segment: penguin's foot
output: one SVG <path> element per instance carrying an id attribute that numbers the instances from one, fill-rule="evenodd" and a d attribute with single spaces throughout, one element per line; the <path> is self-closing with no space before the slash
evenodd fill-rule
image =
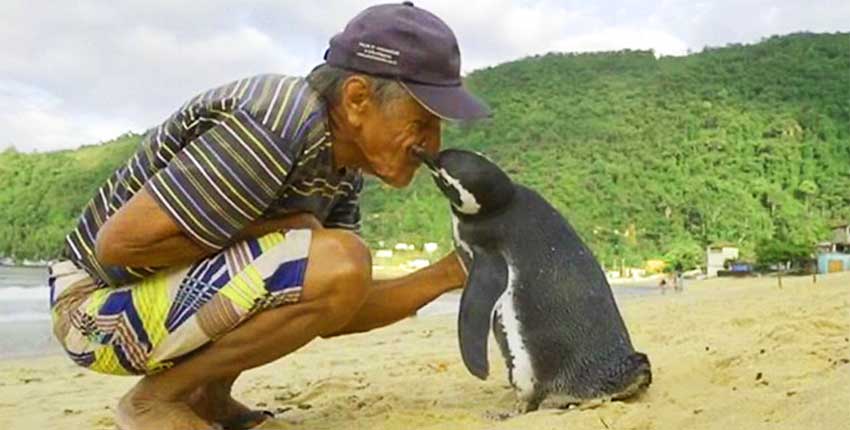
<path id="1" fill-rule="evenodd" d="M 569 401 L 571 402 L 561 403 L 560 403 L 555 406 L 558 409 L 565 410 L 569 410 L 577 408 L 582 404 L 578 402 Z"/>
<path id="2" fill-rule="evenodd" d="M 521 414 L 517 411 L 509 412 L 511 411 L 488 411 L 484 413 L 484 417 L 489 420 L 494 421 L 505 421 L 509 419 L 513 418 Z"/>
<path id="3" fill-rule="evenodd" d="M 587 410 L 594 409 L 601 406 L 606 403 L 611 401 L 611 397 L 607 397 L 603 398 L 600 398 L 589 400 L 577 405 L 578 410 Z"/>
<path id="4" fill-rule="evenodd" d="M 566 411 L 580 406 L 580 405 L 587 400 L 582 399 L 569 394 L 556 392 L 557 393 L 550 393 L 542 403 L 542 407 L 549 409 L 558 409 Z"/>
<path id="5" fill-rule="evenodd" d="M 517 409 L 519 413 L 524 414 L 536 411 L 540 408 L 541 404 L 545 398 L 545 395 L 536 394 L 529 399 L 524 401 L 520 400 Z"/>

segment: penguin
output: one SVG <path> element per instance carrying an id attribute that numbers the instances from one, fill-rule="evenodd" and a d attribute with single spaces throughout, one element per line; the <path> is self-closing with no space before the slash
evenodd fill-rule
<path id="1" fill-rule="evenodd" d="M 534 190 L 514 182 L 494 163 L 481 154 L 451 148 L 432 156 L 419 147 L 413 151 L 428 167 L 437 186 L 450 202 L 453 236 L 467 279 L 461 299 L 458 320 L 458 338 L 462 359 L 469 372 L 480 379 L 488 378 L 488 334 L 492 331 L 508 370 L 508 378 L 520 401 L 520 412 L 536 411 L 544 400 L 560 407 L 601 400 L 617 400 L 630 397 L 648 387 L 652 379 L 650 362 L 646 355 L 635 351 L 603 271 L 594 256 L 567 220 Z"/>

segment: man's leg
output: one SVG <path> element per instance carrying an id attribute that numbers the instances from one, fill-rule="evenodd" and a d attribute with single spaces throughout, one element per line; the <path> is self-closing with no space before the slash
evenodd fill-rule
<path id="1" fill-rule="evenodd" d="M 197 388 L 214 381 L 225 381 L 244 371 L 273 361 L 299 348 L 318 336 L 328 336 L 338 331 L 349 322 L 364 302 L 371 280 L 371 262 L 368 250 L 359 238 L 350 233 L 337 230 L 317 230 L 313 233 L 301 302 L 261 312 L 173 367 L 158 374 L 145 377 L 120 401 L 117 412 L 117 424 L 125 430 L 158 430 L 164 428 L 176 430 L 196 430 L 209 423 L 196 415 L 187 404 L 189 397 Z"/>
<path id="2" fill-rule="evenodd" d="M 400 278 L 375 281 L 371 283 L 366 300 L 350 321 L 342 328 L 329 334 L 321 335 L 326 338 L 364 331 L 384 326 L 413 315 L 421 307 L 448 291 L 462 286 L 465 279 L 465 274 L 456 255 L 452 253 L 441 260 L 419 271 Z M 259 420 L 264 418 L 261 411 L 254 411 L 232 398 L 231 389 L 238 375 L 207 384 L 196 390 L 190 398 L 190 404 L 195 412 L 205 419 L 221 423 L 229 421 L 236 417 L 251 414 Z"/>
<path id="3" fill-rule="evenodd" d="M 239 375 L 235 375 L 224 379 L 210 382 L 194 390 L 187 401 L 192 410 L 199 416 L 207 421 L 225 424 L 231 424 L 237 421 L 241 421 L 240 427 L 230 426 L 234 428 L 241 428 L 245 427 L 252 428 L 269 417 L 261 410 L 253 410 L 235 399 L 231 395 L 232 387 Z"/>

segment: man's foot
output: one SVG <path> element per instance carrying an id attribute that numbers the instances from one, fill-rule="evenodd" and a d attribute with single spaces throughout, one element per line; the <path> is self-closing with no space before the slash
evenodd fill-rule
<path id="1" fill-rule="evenodd" d="M 189 397 L 188 404 L 197 415 L 211 422 L 217 423 L 223 426 L 225 430 L 236 430 L 251 429 L 261 424 L 274 416 L 270 412 L 251 409 L 231 397 L 229 387 L 213 386 L 208 385 L 198 389 Z"/>
<path id="2" fill-rule="evenodd" d="M 118 405 L 115 418 L 116 426 L 121 430 L 159 430 L 163 429 L 178 430 L 205 430 L 218 428 L 207 421 L 198 416 L 186 403 L 162 400 L 157 398 L 155 394 L 146 388 L 143 380 L 121 398 Z"/>

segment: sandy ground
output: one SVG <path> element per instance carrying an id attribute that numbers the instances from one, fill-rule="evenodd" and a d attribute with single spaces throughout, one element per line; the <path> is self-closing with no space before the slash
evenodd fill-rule
<path id="1" fill-rule="evenodd" d="M 651 356 L 655 381 L 648 391 L 636 399 L 571 410 L 544 410 L 507 419 L 497 417 L 514 409 L 514 396 L 506 382 L 504 367 L 495 347 L 491 348 L 492 377 L 484 383 L 467 374 L 459 358 L 453 316 L 440 316 L 411 319 L 369 334 L 315 342 L 289 357 L 244 375 L 236 390 L 244 401 L 280 412 L 277 419 L 262 427 L 270 429 L 574 429 L 850 429 L 850 278 L 850 274 L 824 276 L 813 286 L 810 278 L 786 278 L 781 290 L 774 279 L 714 280 L 691 284 L 684 293 L 627 300 L 620 306 L 636 347 Z M 112 405 L 135 379 L 102 376 L 77 368 L 62 356 L 0 362 L 0 429 L 112 429 Z"/>

